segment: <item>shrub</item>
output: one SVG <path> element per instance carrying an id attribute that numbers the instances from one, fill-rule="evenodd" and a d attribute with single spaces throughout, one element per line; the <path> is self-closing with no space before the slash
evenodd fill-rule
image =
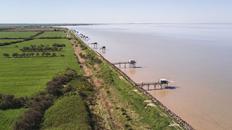
<path id="1" fill-rule="evenodd" d="M 101 70 L 98 74 L 98 76 L 103 78 L 105 82 L 106 83 L 110 85 L 114 83 L 114 75 L 113 71 L 107 66 L 103 65 L 99 68 L 102 68 L 99 70 Z"/>
<path id="2" fill-rule="evenodd" d="M 26 105 L 28 99 L 23 97 L 17 98 L 16 99 L 14 95 L 0 95 L 0 109 L 6 110 L 4 109 L 10 109 L 19 108 L 25 106 L 25 103 Z"/>
<path id="3" fill-rule="evenodd" d="M 55 57 L 58 55 L 56 53 L 52 53 L 52 56 Z"/>
<path id="4" fill-rule="evenodd" d="M 53 98 L 50 96 L 43 95 L 39 95 L 35 98 L 34 98 L 29 108 L 29 110 L 24 113 L 24 114 L 21 118 L 21 120 L 18 120 L 15 125 L 14 129 L 17 130 L 35 130 L 40 128 L 40 124 L 42 120 L 43 116 L 44 113 L 46 109 L 47 109 L 51 106 L 53 102 Z"/>
<path id="5" fill-rule="evenodd" d="M 87 58 L 89 63 L 93 65 L 93 64 L 97 63 L 95 64 L 100 64 L 103 62 L 97 57 L 96 56 L 93 52 L 89 51 L 88 51 L 85 57 Z"/>
<path id="6" fill-rule="evenodd" d="M 63 95 L 63 90 L 62 92 L 63 87 L 64 86 L 60 85 L 51 84 L 47 86 L 47 92 L 52 95 L 56 96 L 60 96 Z"/>
<path id="7" fill-rule="evenodd" d="M 11 56 L 7 53 L 3 53 L 3 56 L 5 57 L 9 57 Z"/>
<path id="8" fill-rule="evenodd" d="M 19 54 L 18 53 L 14 53 L 13 52 L 12 57 L 16 57 L 14 58 L 18 57 Z"/>
<path id="9" fill-rule="evenodd" d="M 56 96 L 60 96 L 64 94 L 63 88 L 65 88 L 62 86 L 69 82 L 77 76 L 77 75 L 76 71 L 71 69 L 67 69 L 65 73 L 62 75 L 57 76 L 52 79 L 54 80 L 49 81 L 47 84 L 47 92 L 52 95 Z"/>
<path id="10" fill-rule="evenodd" d="M 36 56 L 40 56 L 40 53 L 36 53 Z"/>
<path id="11" fill-rule="evenodd" d="M 56 47 L 65 47 L 67 45 L 63 44 L 55 43 L 51 46 Z"/>

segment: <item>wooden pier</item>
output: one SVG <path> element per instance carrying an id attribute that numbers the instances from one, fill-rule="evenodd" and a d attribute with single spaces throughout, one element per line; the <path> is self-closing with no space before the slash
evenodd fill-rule
<path id="1" fill-rule="evenodd" d="M 159 90 L 164 89 L 167 87 L 168 87 L 169 81 L 165 79 L 161 79 L 157 82 L 149 82 L 143 83 L 145 82 L 139 83 L 138 83 L 135 85 L 147 91 L 155 90 Z"/>
<path id="2" fill-rule="evenodd" d="M 102 46 L 100 49 L 101 52 L 104 53 L 106 52 L 106 46 Z"/>
<path id="3" fill-rule="evenodd" d="M 94 46 L 92 47 L 95 49 L 97 49 L 97 47 L 98 43 L 97 42 L 89 43 Z"/>
<path id="4" fill-rule="evenodd" d="M 123 65 L 124 68 L 130 67 L 128 68 L 136 68 L 136 61 L 134 60 L 129 59 L 131 60 L 124 62 L 117 62 L 113 63 L 114 65 L 119 67 L 120 69 Z"/>

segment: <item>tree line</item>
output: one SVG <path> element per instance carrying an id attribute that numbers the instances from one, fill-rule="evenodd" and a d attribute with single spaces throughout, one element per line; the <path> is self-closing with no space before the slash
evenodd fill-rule
<path id="1" fill-rule="evenodd" d="M 9 42 L 1 43 L 0 46 L 3 46 L 15 44 L 23 42 L 32 40 L 36 37 L 44 33 L 44 31 L 43 31 L 36 33 L 36 34 L 26 38 L 11 38 L 5 37 L 7 38 L 0 38 L 3 39 L 18 39 L 20 40 Z"/>
<path id="2" fill-rule="evenodd" d="M 65 46 L 66 48 L 66 45 L 64 44 L 55 43 L 50 46 L 48 45 L 39 44 L 41 45 L 35 45 L 25 46 L 19 49 L 19 50 L 24 53 L 18 53 L 16 52 L 11 54 L 7 53 L 3 53 L 3 56 L 7 58 L 22 58 L 39 57 L 55 57 L 59 56 L 63 57 L 65 55 L 57 53 L 61 51 L 62 51 Z M 17 45 L 16 47 L 18 47 Z"/>
<path id="3" fill-rule="evenodd" d="M 22 47 L 20 50 L 23 52 L 49 52 L 62 51 L 63 49 L 66 45 L 64 44 L 63 44 L 56 43 L 52 44 L 52 46 L 40 44 L 41 45 L 33 45 Z"/>

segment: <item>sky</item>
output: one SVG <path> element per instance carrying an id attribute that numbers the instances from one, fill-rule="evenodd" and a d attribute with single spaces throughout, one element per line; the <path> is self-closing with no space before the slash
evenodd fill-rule
<path id="1" fill-rule="evenodd" d="M 232 23 L 232 0 L 0 0 L 0 23 Z"/>

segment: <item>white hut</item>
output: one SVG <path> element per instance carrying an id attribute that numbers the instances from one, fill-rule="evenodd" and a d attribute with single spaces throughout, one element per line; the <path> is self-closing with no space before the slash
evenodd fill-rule
<path id="1" fill-rule="evenodd" d="M 168 87 L 168 85 L 170 81 L 169 81 L 166 79 L 162 78 L 161 80 L 160 78 L 158 82 L 161 88 L 166 87 Z"/>
<path id="2" fill-rule="evenodd" d="M 128 63 L 129 61 L 129 64 L 135 65 L 136 63 L 136 61 L 132 59 L 129 59 Z"/>

